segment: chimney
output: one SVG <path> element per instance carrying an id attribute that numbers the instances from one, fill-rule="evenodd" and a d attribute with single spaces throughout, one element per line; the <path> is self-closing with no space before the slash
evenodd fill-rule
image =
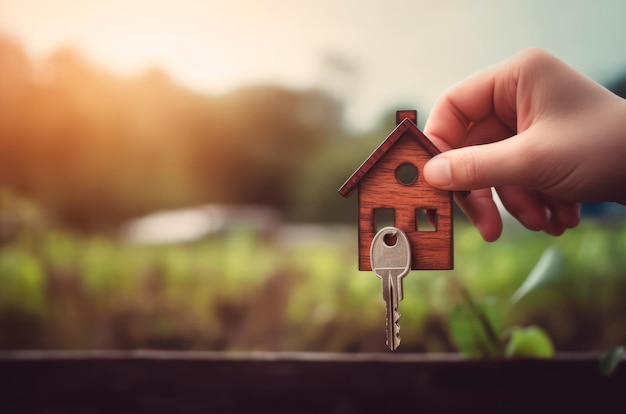
<path id="1" fill-rule="evenodd" d="M 415 110 L 399 110 L 397 111 L 396 112 L 396 126 L 400 124 L 405 118 L 407 118 L 411 121 L 416 125 L 417 125 L 417 111 Z"/>

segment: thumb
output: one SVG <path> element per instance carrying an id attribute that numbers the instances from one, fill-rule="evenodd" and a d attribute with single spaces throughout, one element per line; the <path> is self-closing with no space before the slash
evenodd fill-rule
<path id="1" fill-rule="evenodd" d="M 529 183 L 533 169 L 528 164 L 534 162 L 527 157 L 521 156 L 525 151 L 520 151 L 520 146 L 524 141 L 520 135 L 494 143 L 465 147 L 448 151 L 438 155 L 429 161 L 424 168 L 424 177 L 429 184 L 440 189 L 454 191 L 471 190 L 508 185 L 524 185 Z"/>

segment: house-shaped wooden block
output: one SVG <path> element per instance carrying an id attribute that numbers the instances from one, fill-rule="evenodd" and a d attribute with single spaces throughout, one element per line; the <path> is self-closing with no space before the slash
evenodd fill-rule
<path id="1" fill-rule="evenodd" d="M 358 187 L 358 224 L 359 270 L 371 270 L 370 257 L 370 248 L 374 235 L 383 227 L 391 225 L 403 231 L 407 236 L 411 245 L 413 270 L 444 270 L 453 268 L 453 230 L 452 193 L 434 188 L 425 181 L 422 174 L 423 168 L 427 161 L 441 152 L 417 127 L 417 111 L 397 111 L 396 116 L 396 127 L 381 144 L 350 177 L 339 190 L 340 194 L 347 197 L 354 189 Z"/>

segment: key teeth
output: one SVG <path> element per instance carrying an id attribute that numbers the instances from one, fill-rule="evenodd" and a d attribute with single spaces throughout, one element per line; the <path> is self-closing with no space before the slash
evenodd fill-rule
<path id="1" fill-rule="evenodd" d="M 394 332 L 396 339 L 396 349 L 398 345 L 399 347 L 400 341 L 400 324 L 399 322 L 400 318 L 400 314 L 396 309 L 394 312 Z"/>
<path id="2" fill-rule="evenodd" d="M 395 338 L 392 339 L 394 339 L 393 343 L 389 343 L 389 341 L 387 341 L 387 345 L 390 350 L 396 350 L 400 344 L 401 340 L 400 335 L 400 323 L 399 325 L 400 314 L 397 309 L 396 307 L 393 312 L 393 322 L 391 322 L 393 325 L 393 334 Z"/>

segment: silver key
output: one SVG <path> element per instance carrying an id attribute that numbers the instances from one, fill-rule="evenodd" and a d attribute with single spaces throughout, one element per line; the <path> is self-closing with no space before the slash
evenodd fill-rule
<path id="1" fill-rule="evenodd" d="M 394 351 L 400 343 L 399 330 L 400 332 L 398 305 L 403 297 L 402 278 L 408 274 L 411 268 L 411 251 L 408 239 L 405 233 L 394 227 L 384 227 L 374 237 L 371 244 L 370 255 L 371 266 L 376 275 L 382 279 L 383 297 L 386 303 L 387 315 L 386 319 L 387 337 L 387 346 Z"/>

